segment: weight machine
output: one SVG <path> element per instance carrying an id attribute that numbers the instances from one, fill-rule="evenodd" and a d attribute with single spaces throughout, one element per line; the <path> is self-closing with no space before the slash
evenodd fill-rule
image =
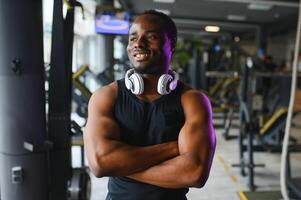
<path id="1" fill-rule="evenodd" d="M 240 163 L 232 165 L 235 167 L 240 167 L 240 173 L 244 176 L 248 175 L 248 185 L 251 191 L 255 191 L 256 187 L 254 183 L 254 171 L 255 167 L 264 167 L 264 164 L 254 164 L 254 152 L 281 152 L 283 132 L 287 115 L 287 109 L 282 107 L 288 104 L 287 94 L 281 94 L 281 96 L 285 98 L 280 100 L 280 108 L 276 109 L 276 106 L 271 106 L 274 110 L 272 115 L 266 120 L 262 120 L 262 116 L 259 114 L 263 112 L 263 102 L 269 103 L 267 99 L 263 99 L 263 95 L 258 93 L 258 87 L 262 88 L 262 85 L 258 84 L 258 79 L 271 78 L 283 79 L 286 84 L 290 84 L 289 80 L 290 74 L 284 73 L 259 72 L 254 70 L 252 58 L 248 58 L 246 66 L 242 69 L 240 100 L 240 130 L 238 139 L 239 143 L 239 155 Z M 299 152 L 301 145 L 295 144 L 293 139 L 291 137 L 290 152 Z M 283 87 L 288 87 L 279 80 L 278 84 Z M 287 92 L 289 90 L 283 90 L 283 88 L 279 88 L 279 91 Z M 245 157 L 245 152 L 247 153 L 247 157 Z M 245 171 L 247 168 L 248 172 Z"/>

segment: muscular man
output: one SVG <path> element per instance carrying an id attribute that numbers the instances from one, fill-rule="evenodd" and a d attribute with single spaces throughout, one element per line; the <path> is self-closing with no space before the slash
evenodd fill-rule
<path id="1" fill-rule="evenodd" d="M 215 149 L 216 142 L 214 130 L 212 124 L 212 115 L 210 102 L 204 94 L 185 85 L 176 79 L 176 75 L 169 69 L 177 38 L 177 32 L 174 22 L 167 16 L 162 13 L 154 11 L 148 11 L 136 18 L 130 29 L 127 50 L 133 69 L 127 73 L 125 79 L 119 80 L 96 91 L 92 96 L 89 103 L 89 114 L 84 136 L 85 147 L 90 167 L 94 175 L 98 177 L 109 176 L 107 200 L 184 200 L 189 187 L 202 187 L 205 183 L 209 174 Z"/>

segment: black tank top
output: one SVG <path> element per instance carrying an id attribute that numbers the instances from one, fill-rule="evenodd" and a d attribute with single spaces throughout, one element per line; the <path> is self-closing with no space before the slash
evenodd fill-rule
<path id="1" fill-rule="evenodd" d="M 121 129 L 121 140 L 126 143 L 137 146 L 145 146 L 158 144 L 170 141 L 174 141 L 178 139 L 179 132 L 184 123 L 184 115 L 181 103 L 181 96 L 183 88 L 183 83 L 178 82 L 178 87 L 171 94 L 162 96 L 154 101 L 150 102 L 146 102 L 139 99 L 126 88 L 124 79 L 117 81 L 118 87 L 118 95 L 115 104 L 115 117 Z M 176 189 L 169 189 L 147 184 L 125 177 L 110 177 L 109 179 L 108 188 L 110 199 L 115 200 L 185 200 L 186 198 L 185 194 L 188 192 L 188 188 Z"/>

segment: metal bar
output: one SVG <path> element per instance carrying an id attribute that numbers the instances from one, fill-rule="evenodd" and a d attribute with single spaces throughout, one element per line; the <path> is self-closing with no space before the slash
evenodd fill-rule
<path id="1" fill-rule="evenodd" d="M 253 76 L 258 77 L 288 77 L 292 76 L 291 72 L 254 72 Z M 298 77 L 301 77 L 301 73 L 298 73 Z"/>
<path id="2" fill-rule="evenodd" d="M 87 87 L 84 86 L 79 80 L 75 79 L 73 79 L 73 83 L 75 87 L 81 91 L 83 95 L 87 97 L 88 99 L 90 98 L 92 94 Z"/>
<path id="3" fill-rule="evenodd" d="M 210 77 L 223 78 L 227 78 L 238 77 L 239 75 L 240 74 L 236 71 L 220 72 L 222 71 L 208 71 L 204 74 L 206 74 L 206 77 Z"/>
<path id="4" fill-rule="evenodd" d="M 250 131 L 248 135 L 248 162 L 248 175 L 249 187 L 251 191 L 253 191 L 255 190 L 254 179 L 254 159 L 253 140 L 254 132 L 253 127 L 250 127 Z"/>
<path id="5" fill-rule="evenodd" d="M 238 23 L 236 22 L 228 22 L 212 20 L 205 20 L 189 19 L 177 18 L 173 18 L 174 22 L 178 25 L 179 24 L 184 24 L 198 26 L 203 25 L 214 24 L 218 26 L 235 27 L 245 28 L 256 29 L 260 29 L 260 26 L 255 24 Z"/>
<path id="6" fill-rule="evenodd" d="M 205 0 L 207 1 L 224 2 L 233 3 L 250 4 L 255 4 L 270 5 L 275 6 L 288 7 L 297 8 L 299 7 L 299 3 L 298 2 L 282 1 L 277 1 L 259 0 Z"/>
<path id="7" fill-rule="evenodd" d="M 85 66 L 80 67 L 80 69 L 75 72 L 72 76 L 73 79 L 76 79 L 84 73 L 89 70 L 89 66 L 87 65 L 83 65 Z"/>

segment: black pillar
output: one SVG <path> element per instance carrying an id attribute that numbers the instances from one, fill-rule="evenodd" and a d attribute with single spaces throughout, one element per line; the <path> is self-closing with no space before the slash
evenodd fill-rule
<path id="1" fill-rule="evenodd" d="M 48 200 L 47 182 L 47 169 L 46 154 L 42 147 L 46 139 L 46 131 L 44 77 L 43 56 L 43 39 L 42 16 L 42 1 L 34 0 L 16 0 L 12 1 L 0 0 L 0 90 L 1 94 L 0 101 L 0 172 L 1 200 Z"/>

